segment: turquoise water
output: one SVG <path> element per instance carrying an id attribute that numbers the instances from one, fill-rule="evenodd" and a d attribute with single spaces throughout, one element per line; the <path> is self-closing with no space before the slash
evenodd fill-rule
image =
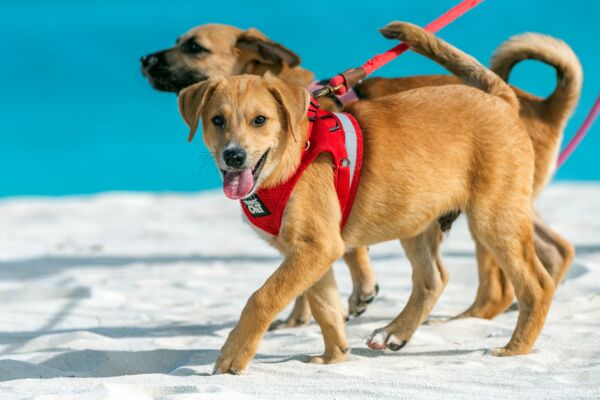
<path id="1" fill-rule="evenodd" d="M 173 45 L 178 35 L 193 26 L 209 22 L 220 22 L 242 27 L 256 27 L 301 55 L 305 66 L 324 78 L 361 63 L 375 53 L 387 49 L 392 43 L 380 38 L 376 29 L 397 18 L 424 25 L 458 1 L 345 1 L 343 9 L 336 13 L 338 2 L 175 1 L 156 3 L 107 0 L 78 2 L 64 0 L 42 1 L 4 1 L 0 2 L 0 164 L 0 196 L 23 195 L 60 195 L 114 190 L 193 191 L 220 186 L 220 179 L 200 140 L 188 145 L 186 127 L 178 115 L 175 95 L 153 91 L 139 72 L 139 56 Z M 513 34 L 530 31 L 547 33 L 565 39 L 580 56 L 586 75 L 580 106 L 567 128 L 567 136 L 571 136 L 584 118 L 600 89 L 600 63 L 597 25 L 600 21 L 600 2 L 595 0 L 550 1 L 546 0 L 489 0 L 441 32 L 441 36 L 485 62 L 499 43 Z M 583 145 L 557 174 L 555 179 L 600 180 L 600 122 L 585 140 Z M 528 61 L 516 69 L 512 82 L 538 95 L 546 95 L 553 90 L 554 72 L 548 67 Z M 397 76 L 443 72 L 438 66 L 416 54 L 407 54 L 380 71 L 381 76 Z"/>

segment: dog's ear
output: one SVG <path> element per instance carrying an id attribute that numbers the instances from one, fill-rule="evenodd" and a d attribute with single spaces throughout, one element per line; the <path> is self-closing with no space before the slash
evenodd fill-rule
<path id="1" fill-rule="evenodd" d="M 281 45 L 270 40 L 263 34 L 255 28 L 251 28 L 241 33 L 236 42 L 236 47 L 251 53 L 256 60 L 264 64 L 271 65 L 281 65 L 285 64 L 289 67 L 297 67 L 300 63 L 300 57 L 292 51 Z"/>
<path id="2" fill-rule="evenodd" d="M 310 102 L 310 96 L 308 92 L 304 87 L 283 81 L 268 71 L 263 77 L 269 85 L 269 90 L 276 100 L 281 106 L 285 114 L 289 131 L 292 133 L 295 141 L 299 141 L 295 131 L 300 123 L 306 116 Z"/>
<path id="3" fill-rule="evenodd" d="M 211 79 L 191 85 L 179 93 L 178 100 L 179 111 L 190 130 L 188 138 L 188 142 L 192 141 L 198 126 L 203 109 L 221 80 L 222 79 Z"/>

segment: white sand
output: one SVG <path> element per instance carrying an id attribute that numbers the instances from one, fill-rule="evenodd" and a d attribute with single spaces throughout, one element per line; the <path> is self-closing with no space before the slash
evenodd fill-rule
<path id="1" fill-rule="evenodd" d="M 516 312 L 505 313 L 493 321 L 470 319 L 421 326 L 408 346 L 397 353 L 367 350 L 364 338 L 397 314 L 410 295 L 410 268 L 397 242 L 373 247 L 371 253 L 382 291 L 367 313 L 349 323 L 347 331 L 353 354 L 349 362 L 327 367 L 303 363 L 307 354 L 320 354 L 322 342 L 318 326 L 267 333 L 247 376 L 210 376 L 214 359 L 247 299 L 278 264 L 279 256 L 241 222 L 238 206 L 219 193 L 188 195 L 113 194 L 56 199 L 12 199 L 0 201 L 0 398 L 71 399 L 177 399 L 298 398 L 305 399 L 398 398 L 456 399 L 465 398 L 537 399 L 560 398 L 600 398 L 600 186 L 563 184 L 550 187 L 539 205 L 548 222 L 577 245 L 578 256 L 565 281 L 558 290 L 544 330 L 531 355 L 500 359 L 486 354 L 486 349 L 506 344 L 515 325 Z M 454 228 L 443 249 L 451 280 L 432 316 L 445 319 L 464 310 L 474 298 L 477 280 L 472 244 L 462 219 Z M 339 262 L 335 267 L 340 289 L 346 299 L 351 289 L 347 268 Z"/>

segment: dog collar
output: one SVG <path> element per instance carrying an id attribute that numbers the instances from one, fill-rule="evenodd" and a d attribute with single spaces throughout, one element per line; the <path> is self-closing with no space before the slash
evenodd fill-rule
<path id="1" fill-rule="evenodd" d="M 259 189 L 253 195 L 241 200 L 242 210 L 251 224 L 272 235 L 277 236 L 280 230 L 283 213 L 295 186 L 305 169 L 322 153 L 329 153 L 333 161 L 334 184 L 342 213 L 340 228 L 343 228 L 349 216 L 354 200 L 360 179 L 363 157 L 363 142 L 362 133 L 358 124 L 354 117 L 346 113 L 338 113 L 321 110 L 316 100 L 312 99 L 308 111 L 309 131 L 306 149 L 302 152 L 300 165 L 294 174 L 286 181 L 274 187 L 266 189 Z"/>

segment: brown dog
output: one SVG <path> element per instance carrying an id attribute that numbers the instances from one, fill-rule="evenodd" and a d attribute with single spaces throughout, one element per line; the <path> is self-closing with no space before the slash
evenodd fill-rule
<path id="1" fill-rule="evenodd" d="M 157 90 L 178 91 L 191 84 L 210 77 L 235 75 L 247 73 L 260 74 L 268 71 L 306 86 L 312 79 L 312 74 L 298 66 L 300 60 L 296 54 L 283 46 L 273 42 L 254 29 L 244 31 L 230 26 L 211 24 L 194 28 L 178 39 L 175 47 L 142 57 L 143 72 Z M 559 80 L 556 91 L 545 101 L 513 87 L 521 103 L 521 117 L 533 142 L 536 156 L 534 191 L 537 195 L 552 174 L 565 123 L 578 100 L 581 84 L 581 68 L 576 57 L 566 44 L 550 37 L 536 34 L 515 36 L 504 44 L 495 52 L 491 68 L 507 81 L 512 66 L 524 59 L 535 59 L 548 63 L 557 69 Z M 475 303 L 460 316 L 491 318 L 504 310 L 513 301 L 513 289 L 493 258 L 478 260 L 480 285 Z M 360 315 L 377 292 L 375 277 L 370 266 L 366 248 L 359 247 L 344 254 L 344 259 L 350 268 L 354 288 L 348 302 L 350 315 Z M 572 246 L 538 219 L 536 223 L 536 250 L 545 267 L 558 283 L 571 263 L 574 253 Z M 356 87 L 360 98 L 369 99 L 421 87 L 461 83 L 455 76 L 434 75 L 391 79 L 378 78 L 366 79 Z M 303 295 L 297 301 L 288 320 L 276 322 L 273 327 L 298 326 L 308 322 L 311 312 Z M 320 100 L 321 106 L 333 110 L 339 106 L 330 98 Z"/>
<path id="2" fill-rule="evenodd" d="M 554 282 L 535 255 L 532 203 L 533 193 L 534 155 L 531 141 L 518 114 L 519 102 L 514 92 L 496 75 L 465 54 L 414 25 L 394 23 L 383 31 L 410 44 L 413 49 L 433 59 L 477 89 L 462 84 L 421 88 L 374 100 L 354 103 L 348 109 L 360 123 L 364 137 L 364 165 L 355 203 L 346 226 L 340 231 L 340 208 L 333 182 L 333 165 L 329 156 L 322 154 L 302 174 L 286 207 L 280 233 L 269 241 L 285 255 L 283 263 L 249 300 L 238 323 L 229 336 L 215 365 L 215 373 L 239 373 L 247 367 L 272 319 L 296 296 L 306 291 L 313 313 L 323 332 L 326 352 L 314 362 L 337 362 L 346 358 L 348 351 L 339 298 L 330 265 L 348 249 L 399 238 L 413 267 L 413 293 L 401 314 L 386 327 L 375 331 L 368 342 L 370 348 L 401 348 L 428 315 L 446 284 L 447 276 L 439 254 L 440 231 L 438 218 L 460 209 L 467 214 L 480 258 L 492 253 L 515 288 L 519 304 L 519 318 L 511 340 L 505 347 L 494 351 L 495 355 L 515 355 L 529 352 L 541 330 L 553 295 Z M 308 120 L 306 114 L 310 97 L 305 89 L 267 74 L 264 78 L 245 76 L 211 80 L 194 85 L 182 92 L 179 99 L 180 110 L 193 135 L 202 118 L 204 139 L 220 170 L 234 171 L 221 160 L 224 152 L 233 142 L 248 154 L 242 169 L 254 168 L 261 160 L 261 167 L 253 178 L 253 189 L 271 187 L 289 178 L 298 167 L 305 140 L 293 140 L 300 135 L 307 136 Z"/>

